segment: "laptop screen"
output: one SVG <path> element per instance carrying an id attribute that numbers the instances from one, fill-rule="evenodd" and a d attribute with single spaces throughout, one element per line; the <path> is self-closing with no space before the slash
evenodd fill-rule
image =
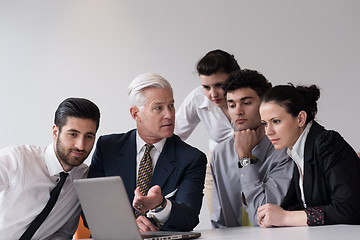
<path id="1" fill-rule="evenodd" d="M 141 234 L 137 226 L 133 209 L 128 198 L 128 196 L 121 177 L 117 176 L 111 177 L 104 177 L 74 180 L 74 185 L 76 190 L 87 222 L 93 238 L 95 239 L 122 240 L 137 239 L 135 240 L 148 239 L 188 239 L 200 237 L 201 233 L 189 232 L 149 232 Z"/>

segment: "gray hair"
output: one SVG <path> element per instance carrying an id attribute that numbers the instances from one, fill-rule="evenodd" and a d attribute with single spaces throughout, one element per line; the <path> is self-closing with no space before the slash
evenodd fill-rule
<path id="1" fill-rule="evenodd" d="M 128 87 L 128 95 L 129 101 L 132 106 L 136 106 L 140 108 L 141 109 L 146 103 L 146 99 L 144 95 L 143 94 L 143 90 L 147 88 L 167 88 L 171 89 L 172 92 L 173 90 L 170 84 L 166 79 L 159 75 L 154 73 L 143 73 L 135 78 L 130 84 Z"/>

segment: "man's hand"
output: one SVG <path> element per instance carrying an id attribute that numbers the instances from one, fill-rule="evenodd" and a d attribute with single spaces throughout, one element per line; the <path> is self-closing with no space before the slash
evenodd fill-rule
<path id="1" fill-rule="evenodd" d="M 151 221 L 144 216 L 140 215 L 136 220 L 136 222 L 140 231 L 140 232 L 153 231 L 159 231 L 159 228 L 152 224 Z"/>
<path id="2" fill-rule="evenodd" d="M 239 158 L 239 159 L 243 157 L 251 157 L 252 155 L 252 149 L 259 143 L 260 139 L 260 134 L 261 128 L 263 127 L 262 125 L 261 125 L 254 130 L 252 129 L 248 129 L 239 131 L 235 131 L 234 134 L 235 149 Z"/>
<path id="3" fill-rule="evenodd" d="M 157 207 L 161 204 L 163 200 L 163 196 L 161 194 L 161 188 L 157 185 L 156 185 L 149 189 L 147 196 L 143 196 L 140 191 L 139 187 L 136 188 L 134 192 L 135 195 L 133 201 L 133 207 L 139 211 L 143 212 L 147 212 L 148 210 L 153 209 Z"/>

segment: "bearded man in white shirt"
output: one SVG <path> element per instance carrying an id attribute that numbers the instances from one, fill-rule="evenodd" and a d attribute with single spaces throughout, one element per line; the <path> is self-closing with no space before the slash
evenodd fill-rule
<path id="1" fill-rule="evenodd" d="M 99 126 L 100 112 L 97 106 L 89 100 L 80 98 L 68 98 L 61 103 L 55 113 L 55 119 L 52 131 L 54 142 L 45 147 L 30 146 L 28 145 L 8 147 L 0 150 L 0 239 L 71 239 L 75 231 L 79 220 L 80 206 L 73 184 L 73 180 L 86 177 L 88 167 L 83 162 L 88 156 L 94 144 L 97 130 Z M 50 213 L 45 214 L 45 220 L 39 220 L 39 216 L 43 214 L 45 207 L 49 205 L 50 194 L 59 181 L 63 182 L 60 193 L 53 207 L 50 207 Z M 62 180 L 58 180 L 61 175 Z"/>

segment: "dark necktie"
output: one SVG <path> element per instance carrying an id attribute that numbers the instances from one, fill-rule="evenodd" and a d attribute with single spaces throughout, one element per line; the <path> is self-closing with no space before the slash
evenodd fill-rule
<path id="1" fill-rule="evenodd" d="M 140 187 L 140 191 L 144 197 L 145 196 L 146 196 L 149 189 L 150 182 L 151 182 L 153 166 L 152 168 L 152 160 L 150 154 L 151 149 L 155 146 L 153 145 L 146 144 L 145 147 L 146 147 L 144 155 L 140 162 L 138 174 L 137 186 Z M 136 210 L 135 210 L 135 216 L 137 217 L 145 214 L 141 212 Z"/>
<path id="2" fill-rule="evenodd" d="M 54 206 L 59 196 L 62 186 L 63 186 L 66 179 L 69 174 L 61 171 L 60 175 L 60 179 L 57 184 L 52 190 L 50 193 L 50 198 L 47 203 L 43 210 L 40 213 L 31 223 L 27 229 L 20 238 L 20 240 L 30 240 L 49 214 Z"/>

